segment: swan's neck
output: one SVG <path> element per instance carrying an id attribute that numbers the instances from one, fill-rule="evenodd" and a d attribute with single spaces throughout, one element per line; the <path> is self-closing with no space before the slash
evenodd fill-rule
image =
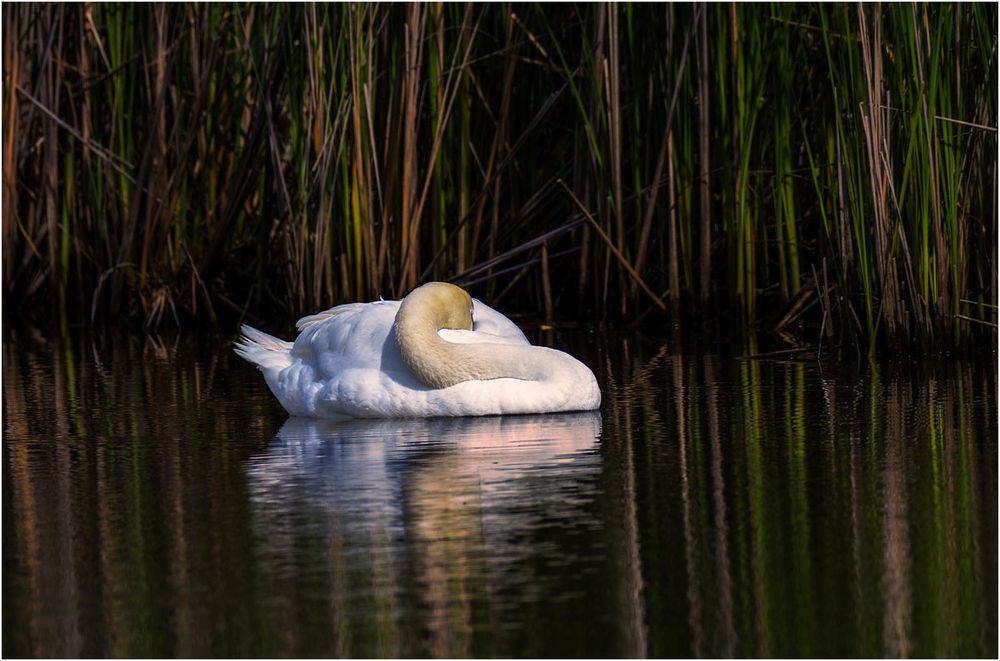
<path id="1" fill-rule="evenodd" d="M 515 378 L 527 380 L 544 380 L 556 367 L 548 351 L 536 347 L 499 344 L 457 344 L 446 341 L 437 334 L 444 326 L 439 319 L 434 318 L 433 310 L 417 309 L 404 304 L 397 314 L 394 326 L 397 344 L 404 362 L 423 383 L 434 388 L 444 388 L 467 380 L 487 380 L 499 378 Z"/>

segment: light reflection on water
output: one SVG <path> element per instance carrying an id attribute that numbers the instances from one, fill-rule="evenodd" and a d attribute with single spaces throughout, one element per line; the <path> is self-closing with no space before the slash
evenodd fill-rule
<path id="1" fill-rule="evenodd" d="M 584 596 L 611 571 L 606 554 L 586 544 L 604 528 L 595 508 L 600 489 L 600 416 L 598 412 L 559 415 L 413 420 L 330 422 L 289 418 L 267 449 L 247 460 L 248 490 L 254 513 L 254 530 L 263 562 L 282 569 L 273 577 L 281 582 L 311 572 L 311 589 L 322 611 L 336 613 L 337 622 L 329 632 L 330 651 L 343 657 L 353 654 L 352 644 L 377 655 L 471 656 L 478 651 L 516 655 L 517 647 L 505 648 L 506 630 L 526 627 L 526 617 L 552 617 L 531 612 L 540 601 L 555 609 Z M 295 612 L 285 590 L 277 589 L 274 612 Z M 378 609 L 336 608 L 353 603 L 381 604 Z M 316 542 L 324 551 L 320 558 L 301 549 Z M 401 639 L 421 641 L 415 648 L 396 646 Z M 575 576 L 562 576 L 559 567 L 574 566 Z"/>
<path id="2" fill-rule="evenodd" d="M 8 334 L 4 343 L 3 655 L 20 656 L 996 656 L 997 645 L 997 475 L 996 358 L 876 366 L 841 363 L 769 363 L 718 356 L 686 356 L 637 335 L 567 335 L 558 341 L 596 368 L 606 401 L 600 413 L 446 420 L 317 422 L 286 418 L 254 370 L 231 355 L 219 338 L 183 338 L 164 343 L 131 338 L 51 342 L 36 334 Z"/>

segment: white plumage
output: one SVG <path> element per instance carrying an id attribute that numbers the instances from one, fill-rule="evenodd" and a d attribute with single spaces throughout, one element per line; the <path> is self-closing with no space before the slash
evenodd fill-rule
<path id="1" fill-rule="evenodd" d="M 404 360 L 396 339 L 396 321 L 401 301 L 346 304 L 298 320 L 299 335 L 292 344 L 245 326 L 235 352 L 260 368 L 269 387 L 290 415 L 320 418 L 384 418 L 485 415 L 593 410 L 600 406 L 600 391 L 593 373 L 583 363 L 561 351 L 530 345 L 521 331 L 509 319 L 478 300 L 472 300 L 472 330 L 440 328 L 445 298 L 453 319 L 456 306 L 465 305 L 464 316 L 468 320 L 470 299 L 463 289 L 433 282 L 415 290 L 405 300 L 412 312 L 402 333 L 416 337 L 408 350 L 420 354 Z M 421 381 L 409 366 L 423 361 L 446 377 L 452 372 L 487 375 L 436 388 Z M 452 289 L 464 296 L 464 302 L 454 298 Z"/>

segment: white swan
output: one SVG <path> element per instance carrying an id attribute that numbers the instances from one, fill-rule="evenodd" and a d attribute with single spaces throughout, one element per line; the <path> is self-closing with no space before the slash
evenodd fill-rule
<path id="1" fill-rule="evenodd" d="M 513 322 L 452 284 L 434 282 L 418 287 L 402 300 L 342 305 L 299 320 L 297 327 L 301 331 L 294 343 L 281 340 L 244 325 L 235 352 L 260 368 L 271 390 L 290 415 L 318 418 L 388 418 L 511 414 L 593 410 L 600 406 L 601 394 L 593 373 L 583 363 L 561 351 L 531 345 Z"/>

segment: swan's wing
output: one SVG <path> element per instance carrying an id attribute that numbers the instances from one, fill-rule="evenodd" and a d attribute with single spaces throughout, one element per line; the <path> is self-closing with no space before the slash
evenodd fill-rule
<path id="1" fill-rule="evenodd" d="M 471 333 L 476 334 L 484 334 L 482 339 L 465 338 L 465 343 L 474 342 L 495 342 L 509 344 L 529 344 L 521 330 L 510 320 L 502 314 L 477 299 L 473 299 L 474 307 L 474 329 Z M 448 331 L 452 333 L 470 333 L 469 331 Z M 462 342 L 462 339 L 452 339 L 444 337 L 450 341 Z"/>
<path id="2" fill-rule="evenodd" d="M 296 322 L 296 326 L 299 331 L 304 331 L 312 327 L 322 323 L 338 315 L 357 311 L 361 308 L 368 304 L 362 303 L 353 303 L 336 306 L 327 310 L 303 317 Z"/>
<path id="3" fill-rule="evenodd" d="M 385 340 L 391 329 L 399 303 L 395 301 L 381 301 L 372 303 L 343 305 L 299 320 L 299 327 L 303 329 L 295 342 L 292 354 L 319 370 L 317 376 L 325 377 L 346 369 L 369 368 L 379 369 L 382 363 Z"/>
<path id="4" fill-rule="evenodd" d="M 528 345 L 527 340 L 522 337 L 514 337 L 510 335 L 497 335 L 483 331 L 475 330 L 471 331 L 467 330 L 459 330 L 442 329 L 437 332 L 441 338 L 449 342 L 457 344 L 477 344 L 486 343 L 516 345 Z"/>

